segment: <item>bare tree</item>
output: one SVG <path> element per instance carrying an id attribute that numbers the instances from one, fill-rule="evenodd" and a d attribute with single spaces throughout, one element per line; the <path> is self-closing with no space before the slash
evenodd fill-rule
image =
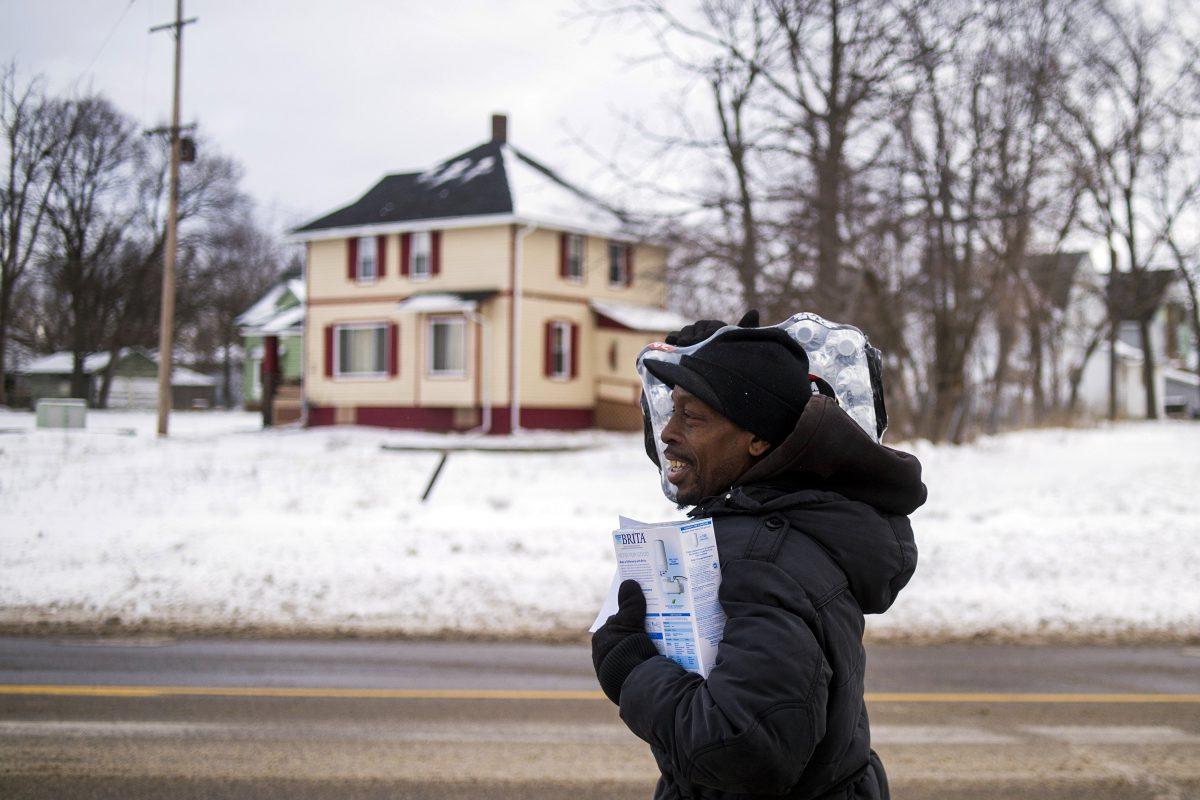
<path id="1" fill-rule="evenodd" d="M 0 69 L 0 135 L 3 139 L 5 166 L 0 191 L 0 406 L 6 402 L 6 360 L 9 338 L 13 332 L 15 303 L 26 275 L 35 263 L 46 219 L 51 190 L 57 181 L 65 153 L 63 142 L 72 136 L 73 117 L 64 117 L 64 106 L 48 101 L 39 80 L 22 83 L 18 77 L 16 65 L 10 64 Z"/>
<path id="2" fill-rule="evenodd" d="M 888 135 L 887 114 L 897 70 L 901 66 L 900 21 L 902 3 L 895 0 L 757 0 L 698 4 L 691 14 L 680 13 L 680 6 L 655 0 L 639 0 L 593 14 L 632 15 L 654 32 L 660 56 L 706 87 L 717 133 L 708 137 L 691 133 L 676 135 L 647 134 L 664 148 L 690 148 L 708 156 L 707 166 L 719 175 L 716 192 L 699 194 L 701 205 L 716 212 L 716 225 L 710 217 L 701 222 L 707 244 L 691 253 L 688 261 L 711 272 L 714 261 L 734 270 L 745 304 L 784 308 L 800 295 L 816 309 L 834 318 L 850 310 L 857 284 L 846 240 L 867 201 L 856 196 L 866 187 L 858 178 L 876 166 Z"/>
<path id="3" fill-rule="evenodd" d="M 1200 111 L 1195 102 L 1199 74 L 1193 45 L 1183 39 L 1166 15 L 1155 18 L 1141 4 L 1126 5 L 1116 0 L 1092 0 L 1087 36 L 1081 36 L 1074 54 L 1081 66 L 1078 81 L 1064 88 L 1062 102 L 1068 122 L 1064 139 L 1072 144 L 1082 173 L 1087 175 L 1092 228 L 1107 238 L 1110 252 L 1110 275 L 1116 275 L 1119 266 L 1118 243 L 1124 251 L 1134 297 L 1148 296 L 1151 285 L 1146 273 L 1152 269 L 1159 248 L 1166 242 L 1163 217 L 1152 213 L 1154 162 L 1184 120 Z M 1142 373 L 1148 418 L 1158 417 L 1154 354 L 1148 315 L 1140 314 L 1137 323 L 1143 352 Z M 1109 348 L 1115 382 L 1116 330 L 1123 309 L 1109 308 L 1113 317 Z M 1110 415 L 1116 415 L 1115 383 L 1110 389 Z"/>
<path id="4" fill-rule="evenodd" d="M 675 222 L 675 277 L 693 288 L 703 283 L 756 304 L 772 319 L 802 307 L 863 325 L 888 354 L 892 407 L 922 436 L 960 441 L 977 419 L 995 428 L 1010 407 L 1013 419 L 1039 421 L 1076 406 L 1084 367 L 1115 327 L 1090 321 L 1067 343 L 1062 326 L 1075 323 L 1034 280 L 1028 267 L 1030 253 L 1059 253 L 1074 236 L 1087 230 L 1108 239 L 1112 272 L 1123 258 L 1140 277 L 1160 253 L 1178 244 L 1177 264 L 1190 260 L 1190 244 L 1165 235 L 1164 214 L 1148 199 L 1156 152 L 1189 115 L 1197 115 L 1196 47 L 1124 0 L 927 0 L 756 0 L 698 3 L 689 8 L 656 0 L 631 0 L 594 13 L 633 17 L 653 32 L 659 54 L 704 90 L 710 127 L 681 117 L 678 129 L 666 135 L 638 128 L 664 152 L 695 152 L 702 190 L 692 194 L 694 213 Z M 1153 350 L 1146 344 L 1145 381 L 1152 410 Z"/>
<path id="5" fill-rule="evenodd" d="M 1194 345 L 1197 350 L 1194 369 L 1200 376 L 1200 238 L 1195 231 L 1196 220 L 1200 217 L 1200 161 L 1190 144 L 1195 138 L 1194 123 L 1178 127 L 1151 164 L 1157 189 L 1154 206 L 1156 215 L 1162 220 L 1162 238 L 1170 253 L 1174 268 L 1185 286 L 1188 302 L 1188 316 Z"/>
<path id="6" fill-rule="evenodd" d="M 137 165 L 135 210 L 127 230 L 119 268 L 111 274 L 103 317 L 107 321 L 100 344 L 111 354 L 101 378 L 97 402 L 103 408 L 107 403 L 119 352 L 126 346 L 140 343 L 153 348 L 157 340 L 161 279 L 166 239 L 167 174 L 170 150 L 165 142 L 159 141 L 141 149 Z M 207 256 L 205 252 L 224 243 L 211 232 L 236 223 L 249 225 L 253 215 L 249 199 L 237 188 L 242 170 L 231 160 L 213 151 L 203 140 L 198 147 L 201 155 L 181 171 L 177 211 L 180 253 L 177 260 L 178 280 L 176 320 L 180 330 L 195 324 L 205 312 L 206 286 L 194 276 Z"/>
<path id="7" fill-rule="evenodd" d="M 78 397 L 88 397 L 88 380 L 84 368 L 86 356 L 96 351 L 110 320 L 105 318 L 122 266 L 120 257 L 124 238 L 133 213 L 129 199 L 135 178 L 134 165 L 139 156 L 140 139 L 131 121 L 104 98 L 94 96 L 66 102 L 63 117 L 78 120 L 70 137 L 63 135 L 66 152 L 58 182 L 52 188 L 47 209 L 50 231 L 46 260 L 46 282 L 69 329 L 68 345 L 73 354 L 71 393 Z"/>
<path id="8" fill-rule="evenodd" d="M 196 320 L 185 329 L 186 339 L 195 353 L 216 353 L 221 371 L 225 404 L 229 407 L 233 406 L 232 377 L 235 350 L 242 338 L 236 319 L 282 276 L 285 257 L 278 241 L 248 217 L 244 219 L 231 219 L 226 224 L 214 226 L 200 252 L 192 278 L 193 294 L 200 302 Z M 302 262 L 293 258 L 289 272 L 298 276 Z"/>

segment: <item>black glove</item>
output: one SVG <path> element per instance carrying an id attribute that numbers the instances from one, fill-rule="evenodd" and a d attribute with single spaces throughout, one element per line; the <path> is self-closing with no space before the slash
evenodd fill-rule
<path id="1" fill-rule="evenodd" d="M 631 671 L 645 661 L 659 654 L 645 630 L 646 603 L 642 589 L 637 581 L 631 579 L 623 581 L 619 588 L 618 596 L 619 608 L 592 636 L 592 659 L 599 683 L 606 696 L 613 702 L 619 704 L 621 687 Z"/>
<path id="2" fill-rule="evenodd" d="M 728 323 L 719 320 L 700 320 L 679 330 L 668 333 L 664 343 L 681 347 L 687 347 L 703 341 Z M 759 315 L 757 310 L 753 309 L 745 313 L 737 325 L 744 328 L 759 327 Z"/>

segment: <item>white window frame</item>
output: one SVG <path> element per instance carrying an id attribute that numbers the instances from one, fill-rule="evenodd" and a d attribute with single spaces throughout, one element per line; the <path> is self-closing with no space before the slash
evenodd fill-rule
<path id="1" fill-rule="evenodd" d="M 466 318 L 461 315 L 437 315 L 428 317 L 426 324 L 426 376 L 432 378 L 452 378 L 459 379 L 467 377 L 468 373 L 469 332 L 466 323 Z M 434 326 L 441 324 L 452 324 L 458 326 L 462 331 L 462 368 L 457 370 L 436 370 L 434 360 Z"/>
<path id="2" fill-rule="evenodd" d="M 409 277 L 415 280 L 426 280 L 432 277 L 432 261 L 433 257 L 432 246 L 432 231 L 418 231 L 412 233 L 410 237 L 409 268 Z M 419 256 L 424 255 L 424 271 L 418 271 Z"/>
<path id="3" fill-rule="evenodd" d="M 567 266 L 565 278 L 570 282 L 580 284 L 585 283 L 585 237 L 580 234 L 567 234 Z M 577 271 L 572 269 L 577 266 Z"/>
<path id="4" fill-rule="evenodd" d="M 391 343 L 388 331 L 389 323 L 385 321 L 342 323 L 334 324 L 334 351 L 333 355 L 334 363 L 334 378 L 349 380 L 385 380 L 389 378 L 388 367 L 391 357 L 390 349 Z M 383 361 L 384 367 L 383 372 L 356 372 L 350 373 L 342 371 L 341 358 L 341 337 L 342 331 L 361 330 L 366 329 L 384 329 Z"/>
<path id="5" fill-rule="evenodd" d="M 608 284 L 610 288 L 626 288 L 629 284 L 629 244 L 610 240 L 608 244 L 608 254 L 607 268 Z M 618 260 L 620 280 L 613 281 L 613 263 L 614 251 L 619 254 Z"/>
<path id="6" fill-rule="evenodd" d="M 378 246 L 375 236 L 365 236 L 357 238 L 356 267 L 356 282 L 361 283 L 373 283 L 377 281 L 379 276 L 378 253 Z M 371 270 L 368 276 L 364 268 L 364 264 L 370 264 Z"/>
<path id="7" fill-rule="evenodd" d="M 551 334 L 550 352 L 551 360 L 551 370 L 549 376 L 552 380 L 570 380 L 572 373 L 572 322 L 563 320 L 550 320 Z M 562 354 L 563 372 L 553 370 L 555 352 L 554 351 L 555 331 L 561 331 L 561 340 L 563 345 Z"/>

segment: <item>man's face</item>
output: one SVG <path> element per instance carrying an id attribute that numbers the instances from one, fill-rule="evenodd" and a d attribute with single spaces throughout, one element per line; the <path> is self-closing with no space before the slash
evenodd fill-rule
<path id="1" fill-rule="evenodd" d="M 666 445 L 665 456 L 668 461 L 666 475 L 668 481 L 677 487 L 676 502 L 681 506 L 695 505 L 705 498 L 726 490 L 770 447 L 769 443 L 740 428 L 689 392 L 677 386 L 672 391 L 674 411 L 660 438 Z"/>

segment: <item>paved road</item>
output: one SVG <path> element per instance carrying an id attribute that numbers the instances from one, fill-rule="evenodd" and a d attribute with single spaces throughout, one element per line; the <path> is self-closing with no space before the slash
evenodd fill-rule
<path id="1" fill-rule="evenodd" d="M 611 704 L 597 697 L 585 648 L 530 645 L 434 643 L 0 639 L 0 798 L 646 798 L 656 773 L 645 746 L 622 727 Z M 890 771 L 896 798 L 1200 798 L 1200 648 L 872 647 L 868 687 L 875 743 Z"/>

